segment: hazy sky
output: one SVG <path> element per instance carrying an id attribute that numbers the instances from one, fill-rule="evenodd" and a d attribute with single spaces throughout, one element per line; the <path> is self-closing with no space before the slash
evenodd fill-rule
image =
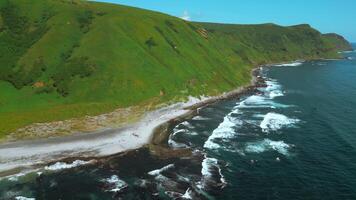
<path id="1" fill-rule="evenodd" d="M 101 1 L 133 6 L 158 11 L 179 17 L 194 21 L 246 24 L 267 23 L 271 22 L 282 25 L 293 25 L 303 23 L 307 23 L 324 33 L 331 32 L 339 33 L 352 42 L 356 42 L 356 0 L 97 0 Z"/>

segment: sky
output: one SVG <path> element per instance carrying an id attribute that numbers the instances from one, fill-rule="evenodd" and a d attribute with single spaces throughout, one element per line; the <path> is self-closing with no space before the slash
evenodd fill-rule
<path id="1" fill-rule="evenodd" d="M 351 42 L 356 42 L 356 0 L 96 0 L 98 1 L 114 3 L 133 6 L 161 12 L 193 21 L 214 22 L 223 23 L 246 24 L 274 23 L 285 26 L 306 23 L 324 33 L 334 32 L 342 35 Z"/>

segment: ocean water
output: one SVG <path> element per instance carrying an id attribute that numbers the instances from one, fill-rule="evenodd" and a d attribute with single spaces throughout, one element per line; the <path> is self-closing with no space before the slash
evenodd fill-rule
<path id="1" fill-rule="evenodd" d="M 194 153 L 188 157 L 163 158 L 152 155 L 148 149 L 141 149 L 122 156 L 113 156 L 95 163 L 80 161 L 69 163 L 57 163 L 35 172 L 26 173 L 0 179 L 0 199 L 118 199 L 284 199 L 356 199 L 356 52 L 343 53 L 350 59 L 340 60 L 326 60 L 287 64 L 263 68 L 262 74 L 266 79 L 267 87 L 253 95 L 217 103 L 199 110 L 199 115 L 174 127 L 168 143 L 173 149 L 190 148 Z"/>

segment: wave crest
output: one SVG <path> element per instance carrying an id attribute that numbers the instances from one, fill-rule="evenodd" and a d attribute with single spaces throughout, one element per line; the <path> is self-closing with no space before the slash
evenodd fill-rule
<path id="1" fill-rule="evenodd" d="M 293 62 L 289 63 L 286 63 L 273 65 L 273 66 L 282 67 L 289 67 L 292 66 L 290 67 L 299 66 L 303 64 L 303 62 L 302 62 Z"/>
<path id="2" fill-rule="evenodd" d="M 287 156 L 289 155 L 289 150 L 292 146 L 286 143 L 283 142 L 285 141 L 274 141 L 269 139 L 265 139 L 263 140 L 258 142 L 254 142 L 248 143 L 247 144 L 245 148 L 245 151 L 249 153 L 260 153 L 273 150 L 276 151 L 281 154 Z"/>
<path id="3" fill-rule="evenodd" d="M 68 169 L 76 167 L 83 165 L 89 164 L 91 162 L 89 161 L 77 160 L 71 163 L 60 162 L 56 162 L 56 163 L 45 167 L 44 169 L 50 171 L 55 171 L 64 169 Z"/>
<path id="4" fill-rule="evenodd" d="M 301 120 L 297 119 L 293 119 L 289 118 L 284 115 L 272 112 L 265 114 L 264 118 L 260 124 L 262 131 L 268 133 L 272 131 L 276 131 L 282 128 L 286 127 L 290 127 L 294 125 Z"/>

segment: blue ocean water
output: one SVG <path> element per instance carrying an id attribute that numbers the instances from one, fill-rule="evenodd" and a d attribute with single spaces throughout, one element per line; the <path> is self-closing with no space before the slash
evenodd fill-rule
<path id="1" fill-rule="evenodd" d="M 356 199 L 356 52 L 344 53 L 349 59 L 339 60 L 322 60 L 268 67 L 263 67 L 262 74 L 266 79 L 267 87 L 259 89 L 257 93 L 238 100 L 234 99 L 217 103 L 199 110 L 199 115 L 174 127 L 168 143 L 171 148 L 191 148 L 193 152 L 192 157 L 162 158 L 152 155 L 148 149 L 137 150 L 124 156 L 114 156 L 90 165 L 73 166 L 86 163 L 78 162 L 70 166 L 61 163 L 36 172 L 0 179 L 0 199 L 12 199 L 22 197 L 40 199 L 229 199 L 233 200 L 240 199 Z"/>

